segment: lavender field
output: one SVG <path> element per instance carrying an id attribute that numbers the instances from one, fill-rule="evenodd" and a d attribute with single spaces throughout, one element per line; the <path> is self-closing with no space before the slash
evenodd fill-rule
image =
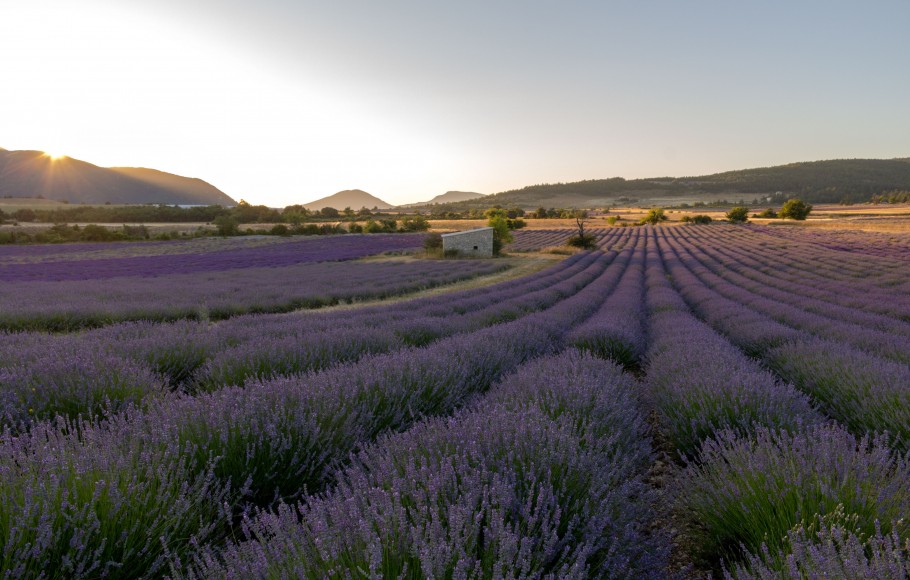
<path id="1" fill-rule="evenodd" d="M 500 272 L 504 260 L 349 260 L 420 246 L 420 236 L 365 236 L 200 249 L 83 247 L 59 252 L 24 246 L 0 262 L 0 567 L 8 578 L 438 578 L 907 577 L 910 573 L 910 272 L 906 242 L 858 233 L 832 235 L 802 229 L 717 225 L 596 229 L 597 250 L 575 254 L 533 274 L 485 286 L 343 309 L 298 310 L 352 300 L 385 298 Z M 517 231 L 512 250 L 525 252 L 565 243 L 569 230 Z"/>

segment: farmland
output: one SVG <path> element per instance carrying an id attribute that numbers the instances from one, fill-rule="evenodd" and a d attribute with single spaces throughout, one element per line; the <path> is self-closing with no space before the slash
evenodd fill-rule
<path id="1" fill-rule="evenodd" d="M 910 236 L 763 225 L 591 227 L 598 249 L 548 261 L 544 268 L 519 265 L 540 249 L 565 244 L 571 229 L 518 230 L 510 250 L 524 257 L 491 260 L 363 259 L 376 254 L 414 252 L 423 237 L 404 234 L 298 239 L 242 239 L 14 247 L 0 255 L 0 562 L 7 577 L 436 577 L 655 577 L 903 576 L 910 573 L 910 461 Z"/>

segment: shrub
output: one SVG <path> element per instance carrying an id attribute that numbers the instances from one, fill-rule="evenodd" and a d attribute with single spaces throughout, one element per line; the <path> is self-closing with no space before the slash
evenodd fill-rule
<path id="1" fill-rule="evenodd" d="M 767 208 L 762 212 L 754 215 L 754 217 L 763 218 L 777 218 L 778 216 L 777 212 L 770 208 Z"/>
<path id="2" fill-rule="evenodd" d="M 283 224 L 277 224 L 270 229 L 269 232 L 271 235 L 284 236 L 289 236 L 290 232 L 289 228 Z"/>
<path id="3" fill-rule="evenodd" d="M 739 206 L 733 208 L 726 213 L 727 220 L 731 223 L 747 223 L 749 220 L 748 212 L 749 212 L 748 208 L 743 206 Z"/>
<path id="4" fill-rule="evenodd" d="M 508 225 L 508 219 L 499 215 L 492 215 L 488 221 L 488 225 L 494 229 L 493 236 L 493 251 L 494 255 L 500 255 L 503 246 L 511 242 L 513 238 Z"/>
<path id="5" fill-rule="evenodd" d="M 407 216 L 403 218 L 402 217 L 400 231 L 405 232 L 420 232 L 429 230 L 430 225 L 426 218 L 420 215 L 415 216 Z"/>
<path id="6" fill-rule="evenodd" d="M 213 222 L 217 229 L 219 235 L 224 236 L 235 236 L 239 234 L 239 224 L 238 219 L 226 213 L 215 218 Z"/>
<path id="7" fill-rule="evenodd" d="M 691 216 L 691 221 L 695 224 L 704 225 L 711 224 L 713 220 L 710 216 L 701 214 Z"/>
<path id="8" fill-rule="evenodd" d="M 566 243 L 570 246 L 573 247 L 585 249 L 594 249 L 597 243 L 597 239 L 595 236 L 588 234 L 578 235 L 570 237 Z"/>
<path id="9" fill-rule="evenodd" d="M 784 219 L 805 220 L 811 211 L 812 209 L 812 205 L 808 204 L 797 198 L 793 198 L 785 202 L 779 214 L 780 217 Z"/>
<path id="10" fill-rule="evenodd" d="M 443 248 L 443 240 L 441 234 L 435 233 L 427 235 L 424 239 L 423 246 L 425 250 L 429 251 L 434 250 L 439 250 Z"/>
<path id="11" fill-rule="evenodd" d="M 656 225 L 663 221 L 666 221 L 668 218 L 662 208 L 652 208 L 644 218 L 639 222 L 642 224 L 647 224 Z"/>

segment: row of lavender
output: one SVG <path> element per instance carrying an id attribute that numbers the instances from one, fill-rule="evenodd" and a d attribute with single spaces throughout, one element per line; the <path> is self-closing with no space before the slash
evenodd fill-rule
<path id="1" fill-rule="evenodd" d="M 577 234 L 577 230 L 569 229 L 548 229 L 544 230 L 520 230 L 513 234 L 514 240 L 508 247 L 509 251 L 522 252 L 534 251 L 553 246 L 564 246 L 573 235 Z M 586 234 L 592 236 L 596 239 L 598 247 L 605 248 L 618 241 L 625 238 L 620 228 L 593 228 L 586 230 Z"/>
<path id="2" fill-rule="evenodd" d="M 242 236 L 240 237 L 211 237 L 164 241 L 120 242 L 114 243 L 104 242 L 24 245 L 8 245 L 0 257 L 0 265 L 6 265 L 33 262 L 77 261 L 86 259 L 132 257 L 155 255 L 195 254 L 208 252 L 229 251 L 287 243 L 294 240 L 285 237 L 267 236 Z"/>
<path id="3" fill-rule="evenodd" d="M 401 304 L 384 305 L 351 311 L 307 312 L 288 315 L 241 316 L 220 323 L 186 322 L 171 324 L 129 323 L 77 334 L 56 336 L 39 333 L 0 334 L 0 403 L 4 422 L 11 426 L 61 414 L 68 417 L 114 411 L 149 398 L 158 398 L 173 390 L 185 392 L 211 391 L 227 385 L 242 385 L 249 379 L 262 379 L 314 371 L 371 354 L 394 351 L 409 346 L 422 346 L 440 338 L 477 329 L 548 307 L 597 275 L 616 254 L 608 254 L 599 259 L 594 255 L 576 256 L 534 276 L 498 285 L 493 290 L 481 288 L 455 295 L 432 297 Z"/>
<path id="4" fill-rule="evenodd" d="M 744 316 L 730 310 L 737 304 L 709 290 L 683 266 L 671 231 L 653 235 L 648 260 L 648 301 L 651 341 L 646 359 L 649 390 L 671 445 L 689 458 L 670 486 L 672 510 L 694 562 L 734 577 L 806 577 L 823 576 L 903 577 L 910 569 L 904 549 L 909 530 L 902 518 L 910 504 L 910 464 L 890 449 L 887 438 L 857 439 L 844 428 L 825 419 L 818 409 L 831 410 L 813 391 L 798 392 L 750 359 L 689 312 L 688 304 L 734 341 L 754 330 L 763 335 L 781 327 L 755 313 Z M 755 340 L 741 342 L 752 349 Z"/>
<path id="5" fill-rule="evenodd" d="M 128 276 L 153 277 L 166 274 L 212 272 L 257 267 L 281 267 L 304 263 L 347 260 L 390 251 L 412 250 L 421 247 L 424 236 L 416 234 L 382 234 L 307 238 L 283 243 L 206 252 L 90 259 L 81 259 L 75 261 L 32 262 L 0 265 L 0 282 L 83 280 L 97 280 Z"/>
<path id="6" fill-rule="evenodd" d="M 163 275 L 153 278 L 128 277 L 111 280 L 85 280 L 50 282 L 7 282 L 0 284 L 0 328 L 7 331 L 40 330 L 59 332 L 98 327 L 122 321 L 137 320 L 160 322 L 184 319 L 197 320 L 219 320 L 246 313 L 286 312 L 300 308 L 312 308 L 359 300 L 381 299 L 502 271 L 512 265 L 501 261 L 443 261 L 421 260 L 396 262 L 332 262 L 308 263 L 276 268 L 251 267 L 223 272 Z"/>

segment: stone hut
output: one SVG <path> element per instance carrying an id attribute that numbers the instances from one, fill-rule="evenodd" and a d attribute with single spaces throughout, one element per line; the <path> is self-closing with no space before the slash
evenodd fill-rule
<path id="1" fill-rule="evenodd" d="M 483 227 L 464 231 L 442 234 L 443 246 L 444 253 L 453 250 L 457 250 L 460 255 L 482 257 L 493 257 L 493 233 L 494 231 L 492 227 Z"/>

